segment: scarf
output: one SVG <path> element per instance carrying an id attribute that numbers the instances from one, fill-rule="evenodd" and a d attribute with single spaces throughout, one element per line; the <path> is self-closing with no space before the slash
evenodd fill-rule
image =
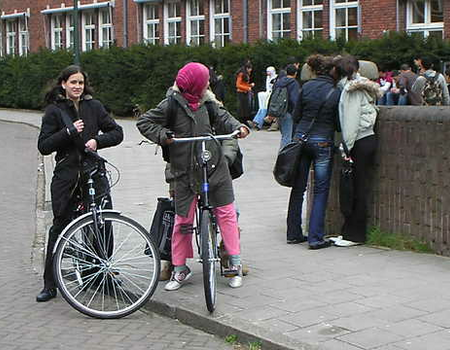
<path id="1" fill-rule="evenodd" d="M 191 62 L 187 64 L 182 68 L 179 71 L 176 78 L 176 84 L 180 90 L 182 95 L 187 101 L 190 108 L 194 111 L 198 110 L 200 105 L 200 101 L 208 85 L 209 79 L 209 71 L 207 67 L 200 63 Z"/>

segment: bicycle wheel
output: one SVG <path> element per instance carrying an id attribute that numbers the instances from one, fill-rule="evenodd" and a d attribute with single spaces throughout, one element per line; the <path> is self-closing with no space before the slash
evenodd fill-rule
<path id="1" fill-rule="evenodd" d="M 218 261 L 217 254 L 217 233 L 211 222 L 210 212 L 204 209 L 201 215 L 200 230 L 201 254 L 203 269 L 203 275 L 204 289 L 207 308 L 210 312 L 213 312 L 215 308 L 217 296 L 217 268 L 216 268 Z"/>
<path id="2" fill-rule="evenodd" d="M 103 213 L 100 220 L 96 224 L 92 215 L 81 220 L 64 233 L 55 251 L 53 259 L 55 279 L 62 295 L 69 304 L 77 310 L 89 316 L 99 318 L 120 318 L 135 312 L 151 297 L 157 286 L 160 270 L 160 258 L 155 245 L 144 228 L 133 220 L 116 213 Z"/>

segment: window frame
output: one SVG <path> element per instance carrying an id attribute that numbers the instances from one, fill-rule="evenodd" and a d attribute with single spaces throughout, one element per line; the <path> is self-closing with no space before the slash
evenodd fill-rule
<path id="1" fill-rule="evenodd" d="M 425 0 L 424 12 L 424 16 L 425 20 L 424 23 L 413 23 L 413 2 L 410 0 L 408 0 L 406 8 L 406 31 L 409 33 L 422 33 L 426 39 L 430 34 L 430 32 L 442 31 L 442 38 L 444 38 L 445 30 L 444 25 L 444 21 L 440 22 L 431 22 L 431 0 Z"/>
<path id="2" fill-rule="evenodd" d="M 73 49 L 74 47 L 74 15 L 71 13 L 67 13 L 65 17 L 65 22 L 66 26 L 65 30 L 66 36 L 66 45 L 65 45 L 67 49 Z M 71 19 L 72 21 L 72 26 L 71 23 Z"/>
<path id="3" fill-rule="evenodd" d="M 114 41 L 113 32 L 113 18 L 111 8 L 109 5 L 108 7 L 104 8 L 100 8 L 98 12 L 98 39 L 99 47 L 102 48 L 107 48 L 111 47 Z M 106 12 L 109 18 L 109 23 L 103 23 L 103 14 Z M 109 38 L 104 39 L 103 30 L 106 29 L 108 33 Z"/>
<path id="4" fill-rule="evenodd" d="M 24 16 L 22 17 L 17 18 L 17 29 L 19 42 L 18 43 L 19 55 L 22 56 L 27 56 L 30 50 L 29 43 L 29 38 L 28 21 L 27 17 Z"/>
<path id="5" fill-rule="evenodd" d="M 273 20 L 273 15 L 281 15 L 282 19 L 284 14 L 288 14 L 290 18 L 292 11 L 292 7 L 285 7 L 273 9 L 273 0 L 267 0 L 267 40 L 277 40 L 283 38 L 290 38 L 292 31 L 292 24 L 290 19 L 289 22 L 289 30 L 284 30 L 283 21 L 281 21 L 282 25 L 282 29 L 278 32 L 283 33 L 288 33 L 287 37 L 283 34 L 283 35 L 274 39 Z"/>
<path id="6" fill-rule="evenodd" d="M 61 14 L 53 14 L 50 16 L 51 30 L 51 49 L 54 50 L 58 50 L 63 49 L 64 45 L 63 44 L 63 15 Z M 55 24 L 57 18 L 59 18 L 59 27 L 56 27 Z M 58 34 L 60 41 L 59 45 L 57 45 L 57 40 L 56 42 L 57 35 Z"/>
<path id="7" fill-rule="evenodd" d="M 10 55 L 15 56 L 17 52 L 16 41 L 17 32 L 18 28 L 17 27 L 17 21 L 14 19 L 10 20 L 6 20 L 5 22 L 6 44 L 6 55 Z M 10 25 L 12 30 L 8 30 Z"/>
<path id="8" fill-rule="evenodd" d="M 298 0 L 297 5 L 298 10 L 297 13 L 297 40 L 303 40 L 304 31 L 310 32 L 314 33 L 320 30 L 323 34 L 324 27 L 323 26 L 323 13 L 324 7 L 323 2 L 319 5 L 303 5 L 304 0 Z M 315 16 L 317 12 L 321 12 L 322 20 L 322 28 L 315 28 L 313 19 L 313 28 L 303 29 L 303 14 L 306 12 L 312 12 Z"/>
<path id="9" fill-rule="evenodd" d="M 182 44 L 182 31 L 181 27 L 182 23 L 181 1 L 176 0 L 172 0 L 164 3 L 164 45 L 177 44 Z M 169 6 L 178 4 L 179 8 L 179 16 L 173 17 L 169 17 Z M 175 25 L 175 36 L 169 36 L 169 29 L 171 25 Z M 178 34 L 177 28 L 179 23 L 180 32 Z M 173 39 L 175 40 L 173 43 Z"/>
<path id="10" fill-rule="evenodd" d="M 361 32 L 361 9 L 359 0 L 348 0 L 344 3 L 336 3 L 336 0 L 330 0 L 330 37 L 333 41 L 337 39 L 336 34 L 337 29 L 346 29 L 346 33 L 345 38 L 348 42 L 348 29 L 352 29 L 356 28 L 358 34 L 362 33 Z M 336 9 L 346 9 L 346 26 L 337 28 L 336 25 Z M 355 8 L 357 9 L 357 26 L 348 26 L 348 9 Z"/>
<path id="11" fill-rule="evenodd" d="M 197 5 L 203 2 L 203 0 L 186 0 L 186 41 L 187 45 L 203 45 L 206 41 L 205 28 L 206 24 L 204 6 L 203 9 L 203 14 L 193 15 L 191 14 L 192 6 L 192 2 L 195 1 Z M 197 29 L 199 34 L 193 36 L 191 31 L 191 27 L 194 22 L 196 22 Z M 203 34 L 200 34 L 201 30 L 201 26 L 203 26 Z"/>
<path id="12" fill-rule="evenodd" d="M 143 6 L 143 13 L 142 11 L 143 19 L 143 41 L 148 44 L 152 44 L 154 45 L 159 44 L 161 39 L 160 33 L 160 25 L 161 25 L 159 13 L 160 8 L 160 4 L 150 3 L 144 3 Z M 157 19 L 148 19 L 147 15 L 149 8 L 154 8 L 157 15 Z M 152 31 L 153 36 L 149 36 L 149 26 L 151 26 L 153 30 Z M 156 31 L 158 33 L 158 37 L 154 36 Z"/>
<path id="13" fill-rule="evenodd" d="M 224 47 L 228 43 L 232 41 L 232 18 L 230 9 L 231 9 L 231 0 L 212 0 L 210 3 L 210 40 L 212 43 L 213 47 Z M 221 1 L 221 5 L 226 1 L 228 6 L 228 12 L 224 12 L 218 13 L 215 12 L 215 1 Z M 220 20 L 222 31 L 218 34 L 216 33 L 215 26 L 216 20 Z M 223 30 L 225 21 L 229 22 L 228 23 L 229 32 L 227 33 Z M 221 6 L 222 8 L 225 6 Z"/>
<path id="14" fill-rule="evenodd" d="M 96 49 L 95 45 L 96 35 L 95 31 L 97 30 L 95 21 L 96 15 L 94 10 L 90 11 L 83 11 L 82 14 L 82 51 L 88 51 Z M 92 20 L 93 23 L 87 24 L 86 25 L 86 21 L 88 14 Z M 89 42 L 87 36 L 87 31 L 92 32 L 91 37 Z M 89 48 L 88 46 L 89 43 Z"/>

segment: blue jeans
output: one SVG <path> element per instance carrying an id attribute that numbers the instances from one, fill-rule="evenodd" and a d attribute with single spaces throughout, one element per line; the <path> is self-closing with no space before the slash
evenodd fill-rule
<path id="1" fill-rule="evenodd" d="M 406 94 L 399 96 L 398 105 L 408 105 L 408 95 Z"/>
<path id="2" fill-rule="evenodd" d="M 398 105 L 399 101 L 399 97 L 401 96 L 399 93 L 387 92 L 385 96 L 386 96 L 386 105 L 390 105 L 390 106 L 394 105 Z"/>
<path id="3" fill-rule="evenodd" d="M 307 186 L 310 167 L 313 163 L 314 175 L 314 179 L 313 200 L 311 214 L 309 219 L 308 242 L 311 247 L 324 242 L 324 224 L 332 171 L 334 148 L 333 140 L 326 138 L 315 137 L 309 139 L 304 148 L 298 169 L 296 181 L 291 191 L 287 219 L 287 240 L 302 239 L 303 235 L 301 226 L 302 224 L 302 207 L 304 194 Z"/>
<path id="4" fill-rule="evenodd" d="M 292 117 L 290 113 L 286 113 L 283 117 L 279 118 L 278 119 L 278 124 L 280 129 L 281 135 L 280 149 L 292 141 L 293 129 L 293 121 Z"/>
<path id="5" fill-rule="evenodd" d="M 260 108 L 257 113 L 253 119 L 253 122 L 260 128 L 258 129 L 262 129 L 264 122 L 264 118 L 267 114 L 267 109 Z"/>

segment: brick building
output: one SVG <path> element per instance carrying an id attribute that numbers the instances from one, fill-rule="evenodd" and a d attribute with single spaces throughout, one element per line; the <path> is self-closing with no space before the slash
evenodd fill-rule
<path id="1" fill-rule="evenodd" d="M 109 46 L 114 42 L 120 47 L 139 42 L 158 44 L 182 43 L 192 45 L 212 42 L 219 47 L 229 42 L 252 42 L 259 39 L 276 40 L 282 37 L 294 38 L 298 40 L 311 35 L 334 39 L 342 35 L 347 39 L 361 37 L 378 38 L 386 31 L 398 31 L 419 32 L 426 36 L 437 36 L 450 39 L 450 0 L 111 0 L 80 0 L 78 7 L 80 46 L 83 51 Z M 13 54 L 24 55 L 41 47 L 56 49 L 67 48 L 73 45 L 74 31 L 74 0 L 0 0 L 0 55 Z"/>

